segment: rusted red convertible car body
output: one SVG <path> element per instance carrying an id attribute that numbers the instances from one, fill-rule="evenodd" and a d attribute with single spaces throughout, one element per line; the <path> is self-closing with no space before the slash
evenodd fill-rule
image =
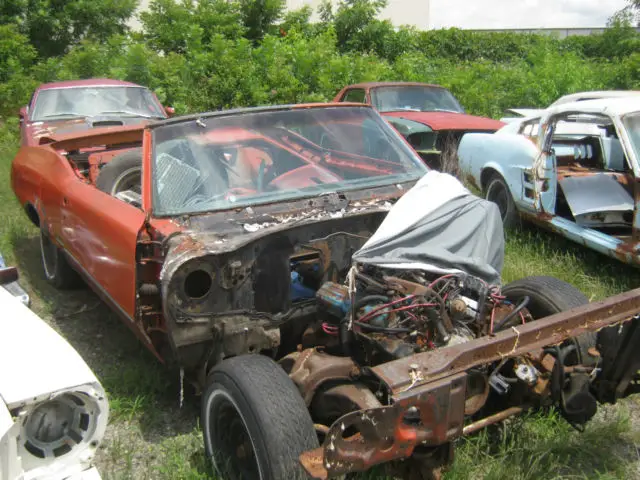
<path id="1" fill-rule="evenodd" d="M 320 479 L 385 464 L 430 478 L 452 458 L 452 440 L 531 407 L 557 405 L 571 423 L 583 424 L 595 413 L 596 402 L 612 402 L 637 390 L 640 289 L 591 304 L 569 285 L 550 278 L 524 279 L 500 288 L 498 271 L 502 261 L 502 229 L 496 206 L 471 195 L 452 176 L 429 171 L 412 149 L 372 108 L 354 103 L 260 108 L 203 114 L 147 124 L 52 137 L 42 146 L 22 146 L 12 165 L 12 186 L 28 216 L 40 230 L 44 274 L 58 288 L 72 285 L 78 273 L 114 310 L 161 362 L 174 363 L 203 388 L 202 421 L 206 453 L 227 478 L 293 478 L 306 473 Z M 440 222 L 446 240 L 457 215 L 465 228 L 471 221 L 463 212 L 483 212 L 473 253 L 456 252 L 457 238 L 442 254 L 451 264 L 424 263 L 425 248 L 409 254 L 413 262 L 409 269 L 393 263 L 401 247 L 377 263 L 363 253 L 390 240 L 389 225 L 397 229 L 398 212 L 419 212 L 433 190 L 449 196 L 441 208 L 459 205 L 455 215 L 436 214 L 406 230 L 430 235 L 432 224 Z M 483 251 L 491 261 L 480 262 Z"/>

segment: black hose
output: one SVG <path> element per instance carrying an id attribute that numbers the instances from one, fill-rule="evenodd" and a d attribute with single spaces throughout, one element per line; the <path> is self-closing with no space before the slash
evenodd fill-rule
<path id="1" fill-rule="evenodd" d="M 375 288 L 383 292 L 387 291 L 388 289 L 385 285 L 377 281 L 369 276 L 364 274 L 360 272 L 356 272 L 356 275 L 355 273 L 356 278 L 366 283 L 370 286 Z"/>
<path id="2" fill-rule="evenodd" d="M 530 296 L 524 296 L 520 303 L 506 316 L 494 327 L 494 332 L 499 330 L 515 317 L 521 310 L 527 306 L 530 300 Z"/>
<path id="3" fill-rule="evenodd" d="M 413 331 L 413 329 L 401 328 L 395 328 L 383 327 L 377 326 L 362 322 L 354 321 L 353 323 L 358 326 L 364 330 L 375 332 L 394 334 L 409 333 Z"/>
<path id="4" fill-rule="evenodd" d="M 389 296 L 379 295 L 369 295 L 362 298 L 355 302 L 355 306 L 354 307 L 356 311 L 361 308 L 367 304 L 371 302 L 378 302 L 389 303 L 390 301 Z"/>
<path id="5" fill-rule="evenodd" d="M 545 348 L 544 351 L 554 356 L 557 359 L 552 372 L 551 387 L 552 399 L 560 404 L 564 409 L 564 382 L 565 376 L 564 365 L 567 355 L 576 349 L 576 346 L 572 344 L 561 348 L 557 346 Z"/>

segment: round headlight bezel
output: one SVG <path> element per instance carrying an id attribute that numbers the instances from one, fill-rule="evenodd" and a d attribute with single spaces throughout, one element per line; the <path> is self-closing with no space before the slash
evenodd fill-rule
<path id="1" fill-rule="evenodd" d="M 16 439 L 18 444 L 18 454 L 21 458 L 23 470 L 30 472 L 31 478 L 56 474 L 60 478 L 65 478 L 73 473 L 90 467 L 99 445 L 105 435 L 109 414 L 109 404 L 103 387 L 97 382 L 86 384 L 33 398 L 32 402 L 24 404 L 14 414 L 19 425 L 18 435 Z M 73 402 L 74 414 L 74 423 L 70 427 L 80 430 L 80 435 L 73 438 L 73 434 L 63 436 L 69 448 L 53 451 L 62 443 L 58 440 L 43 448 L 42 442 L 32 436 L 33 426 L 27 428 L 28 422 L 37 420 L 37 416 L 31 417 L 34 412 L 41 411 L 36 415 L 41 415 L 47 403 L 52 401 Z M 81 400 L 84 405 L 78 405 L 75 400 Z M 80 416 L 84 413 L 88 414 L 88 418 Z M 40 448 L 34 452 L 34 447 Z"/>
<path id="2" fill-rule="evenodd" d="M 66 392 L 51 399 L 38 404 L 26 417 L 23 424 L 23 435 L 24 448 L 35 457 L 42 458 L 58 458 L 71 452 L 75 446 L 85 443 L 93 436 L 98 423 L 96 416 L 100 413 L 97 403 L 92 397 L 80 392 Z M 52 435 L 56 437 L 50 440 L 41 438 Z M 63 416 L 58 415 L 63 412 Z"/>

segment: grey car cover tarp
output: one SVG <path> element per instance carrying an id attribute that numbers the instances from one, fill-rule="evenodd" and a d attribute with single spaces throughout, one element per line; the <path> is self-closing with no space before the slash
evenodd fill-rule
<path id="1" fill-rule="evenodd" d="M 455 273 L 466 273 L 480 278 L 490 284 L 499 285 L 504 259 L 504 233 L 499 209 L 495 204 L 477 197 L 468 190 L 453 176 L 431 170 L 396 203 L 378 229 L 359 251 L 354 254 L 353 259 L 357 263 L 375 265 L 383 268 L 418 269 L 440 274 Z"/>

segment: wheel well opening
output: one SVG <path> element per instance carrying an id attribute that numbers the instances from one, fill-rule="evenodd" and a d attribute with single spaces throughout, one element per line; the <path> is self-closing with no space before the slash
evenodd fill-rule
<path id="1" fill-rule="evenodd" d="M 34 206 L 31 204 L 26 204 L 25 207 L 25 211 L 29 219 L 36 227 L 40 227 L 40 222 L 38 213 Z"/>
<path id="2" fill-rule="evenodd" d="M 481 186 L 483 192 L 486 187 L 491 177 L 495 174 L 499 174 L 495 169 L 491 168 L 486 168 L 481 172 L 481 176 L 480 179 L 481 183 L 480 188 Z"/>

